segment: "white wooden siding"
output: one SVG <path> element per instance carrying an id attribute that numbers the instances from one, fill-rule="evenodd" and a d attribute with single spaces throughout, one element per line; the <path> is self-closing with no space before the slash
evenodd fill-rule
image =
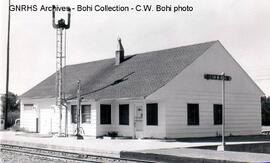
<path id="1" fill-rule="evenodd" d="M 38 123 L 39 132 L 45 133 L 45 131 L 46 130 L 47 133 L 48 129 L 48 126 L 45 127 L 47 128 L 44 130 L 41 130 L 41 125 L 44 125 L 45 121 L 48 121 L 49 114 L 51 107 L 54 103 L 55 98 L 46 98 L 44 99 L 21 99 L 21 105 L 20 118 L 21 122 L 20 127 L 27 129 L 27 130 L 35 132 L 36 130 L 36 118 L 39 118 L 39 125 Z M 34 109 L 30 110 L 24 110 L 24 104 L 32 104 L 34 105 Z M 44 113 L 44 111 L 46 116 L 43 115 Z M 45 120 L 43 121 L 41 120 Z M 41 115 L 42 114 L 42 117 Z"/>
<path id="2" fill-rule="evenodd" d="M 213 125 L 213 104 L 221 104 L 221 81 L 207 80 L 202 76 L 206 73 L 220 74 L 224 72 L 228 75 L 232 76 L 232 81 L 226 83 L 226 117 L 225 121 L 226 125 L 226 135 L 248 135 L 259 134 L 261 130 L 261 120 L 260 97 L 263 93 L 261 91 L 225 50 L 219 42 L 212 47 L 203 55 L 196 60 L 166 85 L 148 97 L 149 100 L 164 100 L 164 110 L 166 110 L 166 137 L 194 137 L 215 136 L 221 134 L 221 125 Z M 200 125 L 196 126 L 187 126 L 187 103 L 198 103 L 199 107 Z"/>
<path id="3" fill-rule="evenodd" d="M 43 134 L 50 133 L 52 132 L 57 133 L 59 130 L 59 109 L 55 107 L 55 99 L 53 98 L 47 99 L 49 98 L 45 99 L 22 99 L 21 108 L 21 127 L 22 127 L 30 131 L 36 131 L 36 119 L 37 115 L 36 110 L 40 110 L 40 114 L 38 115 L 39 121 L 39 132 Z M 96 136 L 96 104 L 94 103 L 88 102 L 84 102 L 81 104 L 90 104 L 91 106 L 91 123 L 89 124 L 80 124 L 83 129 L 86 135 Z M 75 128 L 76 130 L 76 124 L 72 124 L 71 122 L 71 118 L 70 107 L 68 109 L 68 134 L 74 134 Z M 30 110 L 32 111 L 24 111 L 24 107 L 23 107 L 25 103 L 28 104 L 34 104 L 36 109 Z M 63 107 L 62 112 L 62 131 L 64 134 L 65 122 L 65 107 Z M 71 103 L 76 104 L 73 100 Z"/>

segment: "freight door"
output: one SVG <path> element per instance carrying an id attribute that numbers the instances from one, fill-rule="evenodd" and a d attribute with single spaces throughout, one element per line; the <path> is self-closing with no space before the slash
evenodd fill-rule
<path id="1" fill-rule="evenodd" d="M 32 104 L 24 104 L 22 114 L 22 122 L 21 120 L 22 127 L 31 132 L 37 132 L 38 128 L 38 114 L 39 116 L 37 106 L 35 106 Z"/>
<path id="2" fill-rule="evenodd" d="M 44 134 L 48 134 L 52 132 L 52 117 L 53 109 L 51 108 L 42 108 L 44 109 L 40 109 L 40 133 Z"/>

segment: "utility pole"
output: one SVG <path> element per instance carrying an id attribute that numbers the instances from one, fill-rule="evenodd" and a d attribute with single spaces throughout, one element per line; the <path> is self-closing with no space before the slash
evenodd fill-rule
<path id="1" fill-rule="evenodd" d="M 81 90 L 80 80 L 78 80 L 77 85 L 77 106 L 76 113 L 77 119 L 76 117 L 77 121 L 77 131 L 76 135 L 78 140 L 83 139 L 83 137 L 84 136 L 80 135 L 80 112 L 81 108 L 80 110 L 81 106 L 81 97 L 80 88 Z"/>
<path id="2" fill-rule="evenodd" d="M 9 92 L 9 63 L 10 47 L 10 11 L 9 6 L 10 8 L 10 1 L 12 0 L 9 0 L 8 11 L 8 25 L 7 42 L 7 57 L 6 78 L 6 94 L 5 99 L 6 97 L 5 104 L 5 121 L 4 128 L 7 129 L 8 114 L 9 106 L 9 94 L 8 96 Z"/>

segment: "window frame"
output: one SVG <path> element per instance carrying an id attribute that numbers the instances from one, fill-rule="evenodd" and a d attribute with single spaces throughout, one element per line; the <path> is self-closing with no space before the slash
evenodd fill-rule
<path id="1" fill-rule="evenodd" d="M 77 124 L 77 114 L 76 116 L 77 111 L 77 105 L 71 105 L 70 107 L 71 109 L 70 113 L 71 111 L 71 124 Z M 75 109 L 74 113 L 75 111 L 75 114 L 73 115 L 73 111 L 72 110 Z M 74 115 L 75 117 L 73 122 L 73 117 Z"/>
<path id="2" fill-rule="evenodd" d="M 91 104 L 83 104 L 82 106 L 81 104 L 80 115 L 80 124 L 91 124 L 91 112 L 92 114 L 91 109 Z M 77 111 L 77 105 L 70 105 L 70 110 L 71 108 L 70 113 L 71 116 L 70 117 L 71 121 L 71 124 L 77 124 L 77 114 L 76 116 Z M 83 119 L 83 116 L 82 111 L 84 106 L 90 106 L 90 123 L 83 122 L 82 117 Z M 74 117 L 75 115 L 74 119 L 73 120 L 73 115 Z M 73 111 L 71 110 L 76 109 Z M 74 115 L 73 114 L 74 112 Z"/>
<path id="3" fill-rule="evenodd" d="M 146 106 L 146 125 L 149 126 L 158 126 L 159 122 L 158 124 L 158 118 L 159 120 L 158 115 L 158 103 L 147 103 Z M 154 114 L 156 115 L 148 116 L 150 115 L 151 108 L 152 110 L 153 112 L 153 110 L 154 109 L 149 107 L 152 105 L 156 106 L 156 108 L 153 108 L 157 111 L 154 111 Z M 154 118 L 152 117 L 155 116 Z"/>
<path id="4" fill-rule="evenodd" d="M 199 104 L 197 103 L 187 103 L 187 125 L 190 126 L 199 126 L 200 124 L 200 113 Z M 193 123 L 190 119 L 190 113 L 191 115 L 192 113 L 194 117 L 191 119 L 193 119 Z M 196 108 L 191 107 L 192 105 L 197 106 Z M 193 112 L 193 114 L 191 111 L 191 109 L 195 109 Z M 196 111 L 197 109 L 197 113 L 196 115 Z"/>
<path id="5" fill-rule="evenodd" d="M 25 111 L 30 111 L 34 109 L 34 104 L 27 103 L 22 106 L 24 106 L 23 109 Z M 26 106 L 26 110 L 25 108 Z M 31 108 L 30 109 L 30 107 L 31 107 Z"/>
<path id="6" fill-rule="evenodd" d="M 129 104 L 119 104 L 119 125 L 129 125 L 129 119 L 130 121 L 129 114 Z M 126 114 L 124 113 L 125 116 L 127 114 L 128 118 L 127 117 L 127 122 L 124 120 L 126 120 L 124 117 L 123 119 L 120 117 L 122 117 L 121 114 L 122 113 L 121 110 L 124 111 L 126 108 L 127 110 L 126 109 L 127 112 Z M 121 106 L 123 107 L 125 108 L 121 108 Z M 127 108 L 124 107 L 128 106 L 127 107 Z M 123 121 L 121 121 L 122 119 Z"/>
<path id="7" fill-rule="evenodd" d="M 223 112 L 223 108 L 222 104 L 213 104 L 213 124 L 216 125 L 222 125 L 222 121 L 223 115 L 222 116 Z M 219 118 L 215 116 L 216 114 L 214 113 L 217 113 L 217 116 L 220 115 L 221 116 L 219 121 L 219 119 L 215 119 L 217 118 Z M 216 108 L 215 106 L 220 106 L 220 108 Z M 218 111 L 216 110 L 220 109 L 220 111 Z M 218 115 L 219 112 L 221 113 L 219 114 Z"/>
<path id="8" fill-rule="evenodd" d="M 80 117 L 81 121 L 81 124 L 91 124 L 91 106 L 90 104 L 84 104 L 86 105 L 81 105 L 81 110 L 80 108 L 81 114 L 80 113 L 81 117 L 81 119 Z M 86 109 L 83 107 L 85 107 L 88 106 L 90 107 L 89 110 L 90 110 L 89 114 L 90 118 L 90 122 L 86 122 L 88 121 L 84 122 L 83 120 L 83 116 L 87 113 L 83 113 L 83 109 Z"/>
<path id="9" fill-rule="evenodd" d="M 112 116 L 111 111 L 111 104 L 100 104 L 100 125 L 111 125 L 112 124 L 112 120 L 111 116 Z M 108 115 L 109 119 L 105 121 L 103 121 L 102 114 L 102 110 L 104 109 L 108 109 L 110 114 L 110 115 L 109 117 Z M 109 106 L 109 108 L 102 108 L 102 106 Z M 106 122 L 107 121 L 109 122 Z"/>

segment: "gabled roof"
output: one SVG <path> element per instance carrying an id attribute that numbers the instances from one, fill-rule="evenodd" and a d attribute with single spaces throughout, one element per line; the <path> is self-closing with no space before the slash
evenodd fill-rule
<path id="1" fill-rule="evenodd" d="M 66 66 L 65 87 L 66 97 L 70 99 L 76 97 L 77 80 L 81 80 L 81 92 L 85 99 L 105 99 L 126 98 L 145 97 L 151 94 L 166 84 L 195 60 L 203 54 L 209 48 L 218 41 L 213 41 L 204 43 L 168 49 L 137 54 L 125 57 L 125 61 L 118 66 L 115 65 L 115 58 L 85 63 Z M 55 97 L 55 73 L 22 95 L 23 98 L 42 98 Z"/>

